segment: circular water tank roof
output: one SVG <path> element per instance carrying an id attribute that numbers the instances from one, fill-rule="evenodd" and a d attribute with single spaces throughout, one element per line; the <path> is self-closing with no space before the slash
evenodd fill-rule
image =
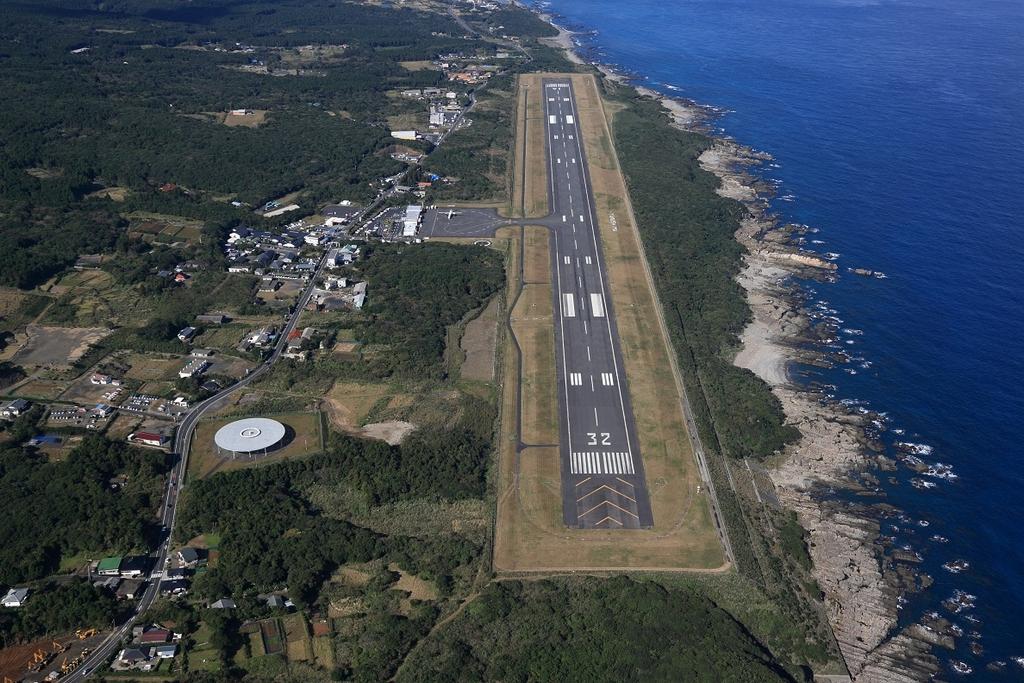
<path id="1" fill-rule="evenodd" d="M 220 449 L 240 453 L 249 453 L 263 451 L 277 445 L 284 438 L 286 431 L 284 425 L 276 420 L 265 418 L 244 418 L 230 423 L 220 428 L 216 433 L 214 439 L 216 444 Z"/>

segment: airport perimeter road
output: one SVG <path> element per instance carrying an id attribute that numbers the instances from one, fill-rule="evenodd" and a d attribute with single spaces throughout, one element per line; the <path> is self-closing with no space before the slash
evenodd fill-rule
<path id="1" fill-rule="evenodd" d="M 615 320 L 601 251 L 588 170 L 580 137 L 577 107 L 570 79 L 545 79 L 543 93 L 552 215 L 544 223 L 552 227 L 554 246 L 553 254 L 556 367 L 561 414 L 560 429 L 563 517 L 567 526 L 585 528 L 642 528 L 652 526 L 653 521 Z"/>
<path id="2" fill-rule="evenodd" d="M 85 680 L 122 647 L 123 640 L 129 635 L 136 621 L 153 603 L 159 595 L 159 585 L 164 573 L 165 564 L 171 549 L 171 538 L 181 492 L 184 487 L 191 440 L 198 422 L 206 412 L 221 405 L 228 396 L 251 383 L 270 370 L 274 363 L 278 361 L 286 346 L 288 335 L 294 330 L 301 312 L 310 300 L 316 283 L 326 264 L 326 258 L 322 257 L 317 269 L 296 304 L 294 310 L 287 320 L 271 353 L 261 365 L 237 382 L 194 406 L 179 423 L 174 440 L 174 452 L 180 456 L 169 474 L 167 488 L 161 510 L 161 520 L 164 529 L 151 573 L 148 578 L 148 585 L 134 614 L 105 639 L 76 671 L 60 680 L 65 683 L 78 683 Z"/>

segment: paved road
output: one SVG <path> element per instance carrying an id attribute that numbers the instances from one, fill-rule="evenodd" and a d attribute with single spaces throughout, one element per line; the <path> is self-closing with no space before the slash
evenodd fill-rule
<path id="1" fill-rule="evenodd" d="M 300 297 L 293 313 L 285 324 L 272 352 L 262 364 L 242 379 L 213 396 L 197 404 L 184 416 L 177 429 L 174 442 L 174 452 L 180 456 L 171 471 L 160 515 L 163 526 L 166 530 L 156 554 L 154 568 L 147 588 L 139 602 L 135 614 L 102 642 L 81 667 L 60 681 L 72 683 L 83 681 L 99 666 L 103 665 L 122 645 L 124 638 L 129 635 L 139 615 L 145 613 L 159 595 L 159 587 L 165 563 L 171 548 L 170 530 L 173 530 L 181 492 L 185 485 L 185 477 L 191 440 L 198 422 L 204 414 L 214 408 L 222 405 L 226 398 L 268 372 L 284 351 L 288 336 L 295 327 L 301 312 L 309 301 L 316 283 L 326 264 L 326 258 L 321 258 L 314 275 Z"/>
<path id="2" fill-rule="evenodd" d="M 544 83 L 545 129 L 552 213 L 547 224 L 552 225 L 556 360 L 562 421 L 560 426 L 563 514 L 566 525 L 585 528 L 638 528 L 651 526 L 653 521 L 619 341 L 599 237 L 589 175 L 578 128 L 578 114 L 572 84 L 568 79 L 546 79 Z"/>

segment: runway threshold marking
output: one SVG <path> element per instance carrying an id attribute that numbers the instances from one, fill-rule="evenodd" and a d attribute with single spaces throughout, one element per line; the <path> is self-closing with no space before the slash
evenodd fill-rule
<path id="1" fill-rule="evenodd" d="M 603 505 L 608 505 L 617 509 L 637 519 L 639 519 L 637 515 L 621 507 L 610 501 L 605 500 L 594 506 L 585 512 L 579 515 L 579 517 L 584 517 Z M 606 519 L 610 519 L 608 516 Z"/>
<path id="2" fill-rule="evenodd" d="M 636 503 L 635 499 L 606 484 L 602 484 L 601 486 L 578 498 L 576 502 L 578 503 L 582 501 L 586 498 L 602 490 L 608 490 L 629 500 L 632 502 Z"/>

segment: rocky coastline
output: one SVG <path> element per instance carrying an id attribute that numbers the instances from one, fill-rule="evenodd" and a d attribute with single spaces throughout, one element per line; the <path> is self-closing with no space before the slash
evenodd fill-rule
<path id="1" fill-rule="evenodd" d="M 939 671 L 938 659 L 931 653 L 934 646 L 951 648 L 954 633 L 942 619 L 900 627 L 898 616 L 901 595 L 928 587 L 930 578 L 915 571 L 915 558 L 890 548 L 881 533 L 881 522 L 900 513 L 880 499 L 873 472 L 891 467 L 869 435 L 873 416 L 832 400 L 824 390 L 798 386 L 788 372 L 792 364 L 829 365 L 837 361 L 822 344 L 830 332 L 815 322 L 805 304 L 796 278 L 830 281 L 838 276 L 836 263 L 798 247 L 807 226 L 781 224 L 768 207 L 774 189 L 751 172 L 772 158 L 714 133 L 708 124 L 716 110 L 646 88 L 608 66 L 581 58 L 572 32 L 556 24 L 550 15 L 540 15 L 560 31 L 548 44 L 564 49 L 569 59 L 578 64 L 589 63 L 611 81 L 636 88 L 641 95 L 661 102 L 678 128 L 707 135 L 714 143 L 699 159 L 703 167 L 720 179 L 719 194 L 739 201 L 749 210 L 735 237 L 747 250 L 738 280 L 746 294 L 753 318 L 743 333 L 735 364 L 749 369 L 768 383 L 783 406 L 788 422 L 798 428 L 802 437 L 777 458 L 769 473 L 781 504 L 795 512 L 807 533 L 814 575 L 822 589 L 828 618 L 853 681 L 866 683 L 928 681 Z M 850 269 L 856 275 L 885 277 L 873 271 Z"/>
<path id="2" fill-rule="evenodd" d="M 824 593 L 829 621 L 854 681 L 917 681 L 930 679 L 938 670 L 938 660 L 930 653 L 933 645 L 949 646 L 943 624 L 914 624 L 900 629 L 897 623 L 900 595 L 926 587 L 930 580 L 914 572 L 915 559 L 888 548 L 880 534 L 880 520 L 899 513 L 883 502 L 863 503 L 863 499 L 878 496 L 872 472 L 879 464 L 869 430 L 873 416 L 839 403 L 820 390 L 796 385 L 787 372 L 792 363 L 827 365 L 836 361 L 821 343 L 831 332 L 814 324 L 794 278 L 829 281 L 836 277 L 837 265 L 821 256 L 801 250 L 797 243 L 805 227 L 781 224 L 768 210 L 770 191 L 750 171 L 771 158 L 727 139 L 713 138 L 713 145 L 699 158 L 703 167 L 722 181 L 718 193 L 741 202 L 749 211 L 735 237 L 747 250 L 738 281 L 745 291 L 752 315 L 734 362 L 763 378 L 782 403 L 788 422 L 799 429 L 802 437 L 785 451 L 769 471 L 781 503 L 795 512 L 808 534 L 815 576 Z M 667 108 L 680 128 L 705 132 L 704 126 L 692 124 L 700 109 L 681 117 L 675 113 L 687 104 L 673 100 Z M 852 495 L 832 496 L 838 490 Z M 664 103 L 668 98 L 651 93 Z"/>

